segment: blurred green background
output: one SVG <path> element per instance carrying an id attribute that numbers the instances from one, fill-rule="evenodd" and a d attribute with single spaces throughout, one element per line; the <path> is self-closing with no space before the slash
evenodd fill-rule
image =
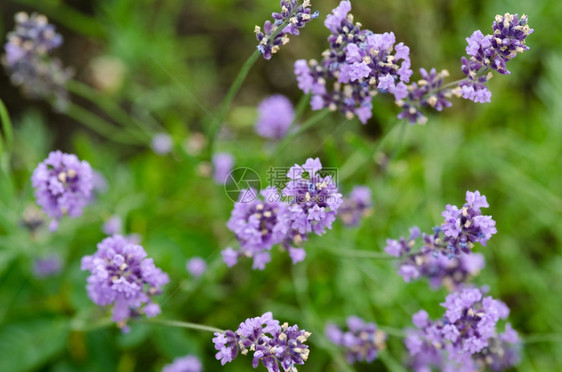
<path id="1" fill-rule="evenodd" d="M 374 32 L 392 31 L 411 48 L 412 68 L 448 68 L 452 79 L 461 78 L 459 58 L 464 54 L 465 40 L 476 28 L 488 34 L 496 13 L 528 13 L 530 26 L 536 30 L 526 41 L 531 49 L 510 62 L 511 75 L 491 79 L 492 102 L 484 105 L 458 100 L 440 115 L 431 115 L 426 126 L 411 126 L 394 119 L 399 110 L 388 97 L 375 97 L 373 118 L 364 126 L 335 113 L 297 139 L 283 157 L 271 158 L 271 145 L 253 132 L 257 104 L 269 94 L 284 93 L 296 104 L 300 96 L 291 68 L 295 59 L 318 58 L 327 45 L 323 19 L 337 4 L 336 0 L 312 1 L 312 9 L 320 11 L 320 19 L 313 21 L 270 61 L 258 60 L 236 98 L 215 148 L 233 153 L 237 165 L 253 168 L 265 177 L 269 166 L 288 166 L 318 155 L 324 165 L 340 168 L 340 190 L 347 194 L 356 183 L 372 188 L 375 210 L 358 228 L 345 229 L 339 224 L 323 237 L 313 237 L 306 243 L 307 259 L 294 267 L 286 254 L 275 252 L 265 271 L 252 271 L 248 260 L 229 270 L 222 262 L 219 252 L 235 239 L 225 226 L 233 204 L 205 172 L 207 159 L 201 154 L 186 154 L 182 147 L 205 131 L 208 110 L 214 116 L 225 94 L 256 44 L 252 29 L 280 8 L 277 0 L 75 0 L 0 0 L 2 41 L 14 25 L 13 14 L 22 11 L 46 13 L 66 41 L 55 54 L 76 71 L 76 79 L 94 87 L 145 121 L 150 113 L 174 138 L 175 150 L 170 156 L 156 156 L 148 146 L 129 146 L 108 141 L 43 102 L 28 100 L 0 73 L 0 97 L 6 103 L 15 125 L 15 145 L 10 161 L 14 183 L 0 179 L 0 371 L 153 371 L 186 353 L 201 357 L 206 371 L 250 371 L 251 358 L 241 358 L 221 368 L 208 333 L 133 322 L 129 335 L 99 323 L 105 313 L 90 301 L 85 290 L 87 272 L 80 272 L 80 257 L 93 253 L 104 236 L 100 226 L 114 213 L 124 218 L 126 233 L 140 233 L 145 250 L 172 279 L 159 299 L 163 317 L 234 330 L 242 320 L 271 310 L 276 318 L 312 331 L 310 357 L 302 371 L 340 371 L 342 356 L 323 339 L 323 327 L 327 321 L 342 322 L 351 314 L 395 329 L 411 326 L 411 314 L 424 307 L 432 317 L 440 316 L 445 290 L 431 291 L 426 281 L 405 284 L 390 260 L 361 259 L 359 263 L 341 254 L 344 249 L 382 251 L 386 239 L 405 235 L 412 224 L 426 230 L 439 223 L 445 203 L 462 205 L 466 190 L 478 190 L 487 196 L 498 231 L 486 247 L 478 247 L 488 262 L 474 283 L 489 286 L 491 295 L 505 301 L 511 309 L 510 321 L 526 340 L 519 371 L 562 371 L 562 324 L 558 318 L 562 307 L 562 29 L 562 2 L 555 0 L 517 1 L 352 1 L 355 19 Z M 104 175 L 110 187 L 76 220 L 63 219 L 58 232 L 30 235 L 20 224 L 24 209 L 34 203 L 29 177 L 37 164 L 53 149 L 75 153 Z M 401 340 L 391 336 L 383 360 L 353 366 L 353 371 L 394 370 L 406 356 Z M 38 281 L 32 274 L 32 259 L 55 252 L 63 256 L 64 271 L 56 277 Z M 187 258 L 197 255 L 205 258 L 210 266 L 201 279 L 190 278 L 184 266 Z M 75 97 L 75 101 L 103 117 L 97 106 Z M 378 147 L 381 137 L 396 127 L 382 145 Z"/>

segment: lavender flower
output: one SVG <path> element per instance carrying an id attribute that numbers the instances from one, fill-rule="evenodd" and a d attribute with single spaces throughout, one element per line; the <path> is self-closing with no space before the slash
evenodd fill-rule
<path id="1" fill-rule="evenodd" d="M 295 114 L 293 106 L 289 99 L 282 95 L 274 95 L 263 100 L 258 107 L 258 118 L 256 124 L 256 132 L 263 137 L 276 140 L 283 138 L 286 134 L 295 117 Z"/>
<path id="2" fill-rule="evenodd" d="M 290 326 L 286 323 L 280 326 L 278 321 L 274 319 L 271 312 L 267 312 L 260 317 L 250 318 L 243 322 L 235 332 L 228 330 L 222 333 L 216 332 L 213 341 L 217 352 L 216 357 L 223 365 L 235 359 L 239 352 L 244 355 L 253 352 L 253 359 L 252 364 L 253 368 L 257 368 L 260 362 L 270 372 L 277 372 L 281 370 L 293 372 L 297 371 L 296 365 L 303 365 L 308 358 L 309 352 L 308 345 L 304 345 L 311 333 L 299 329 L 297 325 Z"/>
<path id="3" fill-rule="evenodd" d="M 235 258 L 230 250 L 223 254 L 226 263 L 236 263 L 238 254 L 254 258 L 254 263 L 253 268 L 263 270 L 266 263 L 270 261 L 270 251 L 273 246 L 282 242 L 288 233 L 290 221 L 290 214 L 289 209 L 286 204 L 280 201 L 280 196 L 277 190 L 271 186 L 261 191 L 261 198 L 255 198 L 248 202 L 238 201 L 235 205 L 227 225 L 230 230 L 234 232 L 241 246 L 241 250 L 237 252 Z M 245 194 L 247 190 L 243 190 L 241 196 Z"/>
<path id="4" fill-rule="evenodd" d="M 6 54 L 3 63 L 11 77 L 13 84 L 21 87 L 25 94 L 33 98 L 57 99 L 61 105 L 66 99 L 66 93 L 65 86 L 66 82 L 72 75 L 71 71 L 63 68 L 60 61 L 49 57 L 49 53 L 60 46 L 63 42 L 61 35 L 55 32 L 55 27 L 48 23 L 48 19 L 44 15 L 32 14 L 30 17 L 27 13 L 21 12 L 15 15 L 16 26 L 14 30 L 8 34 L 8 41 L 5 45 Z"/>
<path id="5" fill-rule="evenodd" d="M 372 116 L 372 97 L 380 92 L 385 93 L 404 88 L 412 73 L 410 69 L 409 48 L 402 43 L 396 44 L 394 33 L 375 34 L 368 30 L 361 30 L 361 24 L 353 22 L 353 17 L 350 13 L 351 3 L 345 0 L 326 18 L 325 25 L 331 33 L 328 39 L 331 48 L 323 52 L 323 62 L 299 60 L 295 62 L 295 72 L 299 87 L 303 92 L 312 94 L 311 105 L 313 111 L 328 107 L 332 111 L 340 110 L 350 120 L 356 115 L 363 124 Z"/>
<path id="6" fill-rule="evenodd" d="M 162 370 L 162 372 L 202 372 L 202 365 L 199 359 L 195 356 L 191 355 L 187 355 L 187 356 L 175 358 L 172 364 L 166 365 Z"/>
<path id="7" fill-rule="evenodd" d="M 105 222 L 102 229 L 104 233 L 105 234 L 110 236 L 116 234 L 121 234 L 122 232 L 122 220 L 119 216 L 115 215 L 113 215 Z"/>
<path id="8" fill-rule="evenodd" d="M 422 80 L 407 86 L 402 86 L 394 92 L 398 104 L 403 110 L 397 117 L 407 119 L 412 123 L 424 124 L 427 120 L 421 110 L 427 107 L 431 107 L 438 111 L 451 105 L 449 99 L 453 96 L 461 97 L 479 103 L 490 102 L 491 93 L 485 84 L 492 78 L 492 69 L 502 74 L 509 74 L 506 65 L 508 61 L 529 48 L 525 43 L 525 38 L 534 31 L 527 25 L 528 19 L 525 14 L 519 18 L 517 14 L 513 15 L 507 13 L 503 16 L 497 15 L 493 25 L 493 35 L 485 35 L 479 30 L 475 31 L 467 40 L 466 52 L 469 58 L 461 57 L 461 71 L 466 77 L 458 82 L 443 85 L 445 77 L 449 75 L 447 70 L 437 74 L 433 68 L 429 74 L 424 69 L 420 69 Z"/>
<path id="9" fill-rule="evenodd" d="M 127 319 L 143 313 L 148 317 L 154 317 L 161 312 L 160 307 L 151 301 L 151 296 L 161 293 L 162 286 L 168 283 L 169 279 L 167 274 L 155 266 L 151 258 L 146 258 L 147 255 L 142 246 L 130 243 L 127 239 L 119 235 L 115 235 L 105 239 L 98 244 L 97 252 L 91 256 L 82 257 L 82 270 L 88 270 L 91 274 L 88 278 L 87 292 L 93 302 L 100 306 L 113 305 L 112 312 L 112 318 L 122 328 L 126 330 L 126 323 Z"/>
<path id="10" fill-rule="evenodd" d="M 206 268 L 206 263 L 204 259 L 200 257 L 192 257 L 191 259 L 187 261 L 186 266 L 187 271 L 193 276 L 195 277 L 199 277 L 200 276 L 205 272 Z"/>
<path id="11" fill-rule="evenodd" d="M 348 363 L 352 364 L 363 361 L 370 363 L 377 358 L 378 351 L 385 348 L 386 335 L 383 331 L 378 330 L 375 323 L 367 323 L 362 319 L 356 316 L 350 316 L 347 320 L 349 331 L 345 332 L 333 324 L 327 324 L 325 331 L 326 337 L 334 344 L 341 347 L 345 350 Z"/>
<path id="12" fill-rule="evenodd" d="M 311 4 L 310 0 L 304 0 L 300 6 L 298 0 L 281 0 L 281 13 L 274 12 L 272 16 L 274 19 L 273 25 L 268 19 L 265 23 L 263 30 L 258 26 L 255 26 L 256 37 L 259 43 L 257 48 L 260 53 L 267 60 L 271 59 L 272 54 L 275 54 L 279 50 L 280 46 L 288 43 L 290 34 L 295 35 L 299 35 L 299 29 L 303 28 L 310 20 L 318 17 L 318 12 L 311 13 L 310 8 Z"/>
<path id="13" fill-rule="evenodd" d="M 51 256 L 35 259 L 33 267 L 33 273 L 36 278 L 41 279 L 60 273 L 62 267 L 62 263 L 61 258 L 57 255 L 51 255 Z"/>
<path id="14" fill-rule="evenodd" d="M 342 203 L 338 211 L 338 213 L 345 226 L 358 226 L 361 217 L 370 215 L 372 206 L 371 195 L 371 190 L 365 186 L 355 186 L 347 198 L 344 198 Z"/>
<path id="15" fill-rule="evenodd" d="M 336 217 L 337 212 L 342 202 L 342 196 L 338 191 L 337 185 L 331 175 L 321 176 L 322 164 L 318 158 L 315 159 L 309 158 L 302 166 L 298 165 L 291 167 L 287 175 L 290 180 L 282 192 L 283 196 L 287 197 L 291 214 L 291 228 L 301 235 L 313 232 L 318 235 L 324 234 L 327 229 L 331 229 L 331 226 Z"/>
<path id="16" fill-rule="evenodd" d="M 63 153 L 59 150 L 50 153 L 48 157 L 36 167 L 31 178 L 37 201 L 47 215 L 53 219 L 55 223 L 52 227 L 56 228 L 56 222 L 66 214 L 72 218 L 80 216 L 84 207 L 87 205 L 90 200 L 93 183 L 92 169 L 87 161 L 80 161 L 75 155 Z"/>
<path id="17" fill-rule="evenodd" d="M 152 139 L 151 146 L 154 152 L 159 155 L 163 155 L 167 154 L 171 152 L 173 143 L 171 138 L 168 134 L 164 133 L 160 133 L 155 135 Z"/>
<path id="18" fill-rule="evenodd" d="M 227 178 L 232 170 L 234 163 L 234 158 L 231 154 L 227 153 L 217 153 L 212 156 L 213 170 L 214 170 L 213 177 L 217 184 L 225 184 L 228 180 Z"/>
<path id="19" fill-rule="evenodd" d="M 494 337 L 488 340 L 488 346 L 481 350 L 478 354 L 474 355 L 477 365 L 484 367 L 488 367 L 490 370 L 495 372 L 502 371 L 515 366 L 520 362 L 520 356 L 521 342 L 516 331 L 512 329 L 511 325 L 507 323 L 505 328 L 505 332 Z"/>

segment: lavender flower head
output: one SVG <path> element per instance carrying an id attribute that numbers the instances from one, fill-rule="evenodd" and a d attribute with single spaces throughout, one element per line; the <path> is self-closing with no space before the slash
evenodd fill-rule
<path id="1" fill-rule="evenodd" d="M 272 55 L 276 53 L 281 47 L 289 42 L 289 35 L 299 35 L 299 29 L 303 28 L 310 20 L 318 17 L 319 13 L 317 12 L 312 13 L 310 8 L 311 4 L 311 0 L 304 0 L 300 6 L 300 0 L 281 0 L 281 13 L 274 12 L 272 15 L 274 22 L 267 20 L 264 25 L 263 30 L 258 26 L 255 26 L 256 37 L 259 43 L 257 47 L 258 51 L 267 60 L 271 59 Z"/>
<path id="2" fill-rule="evenodd" d="M 198 277 L 202 275 L 205 271 L 207 266 L 205 261 L 203 258 L 199 257 L 193 257 L 187 261 L 186 266 L 187 271 L 194 277 Z"/>
<path id="3" fill-rule="evenodd" d="M 120 217 L 116 215 L 112 215 L 104 224 L 102 229 L 104 233 L 105 234 L 109 236 L 117 234 L 121 234 L 122 232 L 123 223 L 121 218 Z"/>
<path id="4" fill-rule="evenodd" d="M 126 323 L 128 318 L 144 314 L 148 317 L 154 317 L 161 312 L 159 305 L 151 301 L 151 297 L 162 292 L 162 287 L 169 282 L 168 275 L 155 266 L 151 258 L 146 258 L 147 255 L 142 246 L 130 243 L 127 239 L 119 235 L 115 235 L 105 239 L 97 245 L 97 251 L 94 255 L 82 257 L 82 270 L 87 270 L 91 273 L 87 280 L 87 289 L 90 299 L 99 306 L 107 306 L 112 305 L 112 318 L 122 329 L 127 330 Z"/>
<path id="5" fill-rule="evenodd" d="M 159 155 L 164 155 L 170 153 L 172 149 L 173 144 L 172 139 L 168 134 L 164 133 L 160 133 L 155 135 L 152 139 L 151 146 L 154 152 Z"/>
<path id="6" fill-rule="evenodd" d="M 55 32 L 55 27 L 48 23 L 48 19 L 44 15 L 32 14 L 30 17 L 27 13 L 21 12 L 15 15 L 16 26 L 14 30 L 8 34 L 8 41 L 4 46 L 6 54 L 3 63 L 10 74 L 13 84 L 21 87 L 25 94 L 33 98 L 56 98 L 62 103 L 66 98 L 65 83 L 72 75 L 72 71 L 63 69 L 61 61 L 49 57 L 49 53 L 60 46 L 63 42 L 61 35 Z"/>
<path id="7" fill-rule="evenodd" d="M 231 249 L 223 253 L 223 257 L 226 263 L 230 266 L 236 264 L 238 255 L 252 257 L 254 261 L 253 268 L 263 270 L 266 263 L 270 261 L 270 251 L 273 246 L 282 242 L 288 233 L 290 221 L 290 214 L 289 209 L 285 203 L 281 202 L 279 193 L 274 187 L 269 187 L 261 191 L 261 198 L 256 198 L 249 202 L 243 202 L 243 200 L 236 202 L 227 226 L 236 236 L 242 249 L 234 256 Z M 241 196 L 247 192 L 243 191 Z"/>
<path id="8" fill-rule="evenodd" d="M 217 153 L 212 156 L 213 170 L 213 178 L 217 184 L 225 184 L 228 180 L 227 178 L 232 170 L 234 163 L 234 158 L 231 154 L 227 153 Z"/>
<path id="9" fill-rule="evenodd" d="M 47 215 L 56 221 L 60 220 L 65 214 L 72 218 L 80 216 L 84 207 L 90 202 L 93 185 L 93 181 L 92 170 L 88 162 L 79 160 L 76 155 L 63 153 L 59 150 L 50 153 L 48 157 L 36 167 L 31 178 L 37 201 Z"/>
<path id="10" fill-rule="evenodd" d="M 465 77 L 457 83 L 444 84 L 444 78 L 450 75 L 444 70 L 437 74 L 434 68 L 429 73 L 424 69 L 420 69 L 422 79 L 416 83 L 400 87 L 396 96 L 397 104 L 403 109 L 398 118 L 408 119 L 412 123 L 424 124 L 428 118 L 422 113 L 422 109 L 429 107 L 439 111 L 452 105 L 449 99 L 454 96 L 460 97 L 479 103 L 491 102 L 491 92 L 485 84 L 493 77 L 493 69 L 501 74 L 510 74 L 505 65 L 518 54 L 528 50 L 524 39 L 534 31 L 528 25 L 528 18 L 525 14 L 519 18 L 517 14 L 513 15 L 507 13 L 503 16 L 497 15 L 493 25 L 493 35 L 485 35 L 479 30 L 475 31 L 467 40 L 466 52 L 468 57 L 461 57 L 461 70 Z"/>
<path id="11" fill-rule="evenodd" d="M 370 214 L 372 208 L 371 193 L 370 187 L 362 186 L 355 186 L 347 198 L 344 198 L 342 203 L 338 211 L 338 213 L 345 226 L 357 226 L 361 218 Z"/>
<path id="12" fill-rule="evenodd" d="M 320 63 L 315 60 L 298 60 L 295 64 L 295 72 L 299 87 L 303 92 L 312 94 L 311 105 L 313 110 L 328 108 L 333 111 L 339 110 L 350 120 L 356 115 L 363 124 L 372 116 L 372 97 L 380 92 L 398 94 L 404 90 L 412 72 L 410 68 L 409 48 L 402 43 L 395 44 L 395 37 L 393 33 L 375 34 L 369 30 L 362 30 L 360 23 L 353 23 L 353 17 L 350 13 L 351 3 L 345 0 L 325 19 L 325 26 L 332 32 L 328 39 L 330 48 L 323 53 L 323 59 Z"/>
<path id="13" fill-rule="evenodd" d="M 467 191 L 466 196 L 466 202 L 460 210 L 455 206 L 447 205 L 445 210 L 442 214 L 446 221 L 440 226 L 447 240 L 447 247 L 453 254 L 457 255 L 461 252 L 470 253 L 475 243 L 481 243 L 484 247 L 493 234 L 497 233 L 495 226 L 495 222 L 491 216 L 482 216 L 480 209 L 489 207 L 485 196 L 481 195 L 478 191 L 473 192 Z"/>
<path id="14" fill-rule="evenodd" d="M 191 355 L 187 355 L 187 356 L 175 358 L 172 364 L 166 365 L 162 370 L 162 372 L 202 372 L 202 364 L 199 359 L 195 356 Z"/>
<path id="15" fill-rule="evenodd" d="M 279 321 L 273 319 L 272 313 L 268 312 L 259 317 L 251 318 L 240 324 L 239 328 L 235 331 L 228 330 L 222 333 L 216 332 L 213 341 L 217 352 L 216 357 L 223 365 L 235 359 L 240 351 L 244 356 L 253 351 L 253 359 L 252 364 L 253 368 L 257 368 L 260 362 L 270 372 L 278 372 L 282 370 L 288 372 L 297 372 L 296 366 L 304 364 L 308 358 L 309 350 L 305 343 L 311 333 L 299 329 L 297 325 L 290 326 L 286 323 L 280 325 Z"/>
<path id="16" fill-rule="evenodd" d="M 33 266 L 33 273 L 36 278 L 41 279 L 58 274 L 62 268 L 62 263 L 61 258 L 57 255 L 51 255 L 51 256 L 35 259 Z"/>
<path id="17" fill-rule="evenodd" d="M 284 189 L 282 195 L 288 198 L 289 208 L 291 215 L 291 228 L 300 234 L 305 234 L 313 232 L 318 235 L 324 234 L 327 229 L 331 229 L 332 224 L 336 217 L 337 212 L 342 202 L 342 196 L 338 191 L 334 178 L 330 175 L 322 176 L 322 164 L 318 158 L 315 159 L 309 158 L 302 166 L 298 165 L 291 167 L 287 175 L 290 180 Z"/>
<path id="18" fill-rule="evenodd" d="M 257 133 L 262 137 L 277 140 L 283 138 L 286 134 L 295 117 L 295 114 L 293 106 L 289 99 L 282 95 L 274 95 L 263 100 L 258 107 L 258 117 L 255 128 Z"/>
<path id="19" fill-rule="evenodd" d="M 348 363 L 353 364 L 357 362 L 365 362 L 370 363 L 376 359 L 378 355 L 378 350 L 385 349 L 386 334 L 378 329 L 375 323 L 367 323 L 362 319 L 356 316 L 352 316 L 347 319 L 347 323 L 349 330 L 345 332 L 334 324 L 327 324 L 325 331 L 326 337 L 334 344 L 341 347 L 345 350 Z"/>
<path id="20" fill-rule="evenodd" d="M 488 367 L 489 370 L 496 372 L 503 371 L 509 368 L 516 366 L 519 362 L 521 358 L 521 341 L 516 331 L 512 328 L 510 323 L 507 323 L 504 332 L 488 340 L 488 346 L 481 350 L 478 354 L 474 355 L 477 365 L 483 368 Z"/>

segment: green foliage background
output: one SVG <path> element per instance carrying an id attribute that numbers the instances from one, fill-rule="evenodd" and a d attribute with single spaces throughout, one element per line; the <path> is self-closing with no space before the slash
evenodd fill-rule
<path id="1" fill-rule="evenodd" d="M 433 67 L 449 69 L 452 79 L 460 77 L 459 58 L 464 54 L 465 38 L 477 28 L 489 33 L 496 13 L 526 13 L 535 32 L 527 40 L 531 49 L 510 63 L 511 75 L 491 79 L 492 103 L 482 105 L 456 100 L 452 109 L 430 117 L 426 126 L 411 126 L 395 120 L 398 110 L 387 97 L 375 97 L 373 119 L 365 126 L 334 113 L 295 140 L 282 157 L 271 157 L 272 146 L 253 133 L 256 106 L 267 94 L 284 93 L 296 104 L 300 96 L 291 68 L 295 58 L 318 58 L 327 45 L 323 19 L 338 2 L 313 0 L 321 15 L 269 61 L 258 60 L 236 98 L 215 148 L 234 153 L 237 166 L 251 167 L 265 176 L 269 166 L 288 166 L 318 155 L 325 166 L 339 167 L 341 189 L 347 194 L 355 184 L 366 184 L 373 190 L 374 214 L 353 230 L 337 226 L 323 237 L 313 237 L 306 243 L 307 259 L 294 267 L 286 255 L 276 252 L 264 272 L 252 271 L 247 260 L 230 270 L 221 262 L 220 251 L 235 239 L 225 225 L 233 205 L 220 186 L 199 171 L 208 159 L 186 154 L 181 146 L 195 133 L 204 132 L 208 113 L 213 116 L 238 71 L 255 47 L 253 28 L 279 9 L 277 0 L 112 0 L 68 1 L 2 0 L 0 4 L 2 41 L 13 26 L 13 14 L 20 10 L 44 12 L 65 36 L 65 44 L 57 54 L 76 71 L 77 79 L 89 83 L 89 62 L 100 55 L 120 59 L 126 68 L 122 87 L 107 96 L 144 120 L 149 111 L 175 139 L 174 154 L 160 158 L 146 146 L 128 146 L 107 141 L 44 103 L 27 100 L 1 74 L 0 94 L 14 121 L 15 141 L 10 160 L 4 155 L 1 166 L 12 176 L 0 175 L 0 371 L 156 371 L 176 357 L 191 353 L 200 357 L 207 371 L 249 371 L 250 358 L 241 358 L 223 368 L 214 358 L 211 334 L 136 322 L 128 335 L 102 322 L 105 314 L 88 299 L 85 289 L 87 273 L 80 271 L 80 257 L 93 253 L 103 236 L 101 225 L 113 213 L 124 218 L 126 231 L 141 234 L 146 251 L 172 278 L 161 298 L 163 317 L 231 329 L 247 318 L 271 310 L 276 317 L 312 331 L 310 358 L 302 371 L 343 371 L 342 356 L 322 338 L 326 321 L 340 322 L 354 314 L 392 328 L 409 327 L 411 315 L 423 307 L 437 318 L 446 291 L 432 291 L 425 281 L 407 284 L 397 275 L 392 261 L 348 257 L 347 250 L 382 251 L 386 238 L 404 235 L 412 224 L 426 230 L 439 223 L 444 204 L 463 204 L 465 191 L 478 189 L 487 196 L 499 232 L 486 247 L 479 247 L 488 264 L 474 283 L 490 286 L 490 294 L 505 301 L 511 309 L 510 321 L 526 341 L 519 371 L 562 370 L 562 324 L 559 320 L 562 290 L 562 57 L 561 2 L 555 0 L 423 1 L 352 1 L 356 20 L 375 32 L 392 31 L 411 48 L 413 69 Z M 50 151 L 58 148 L 87 160 L 107 178 L 110 188 L 77 220 L 64 220 L 55 234 L 30 235 L 19 224 L 24 209 L 34 202 L 29 179 L 33 169 Z M 372 365 L 359 364 L 347 370 L 397 371 L 406 354 L 399 338 L 390 336 L 387 351 Z M 59 276 L 41 281 L 31 276 L 32 259 L 56 251 L 63 256 L 65 269 Z M 200 280 L 188 277 L 184 262 L 194 254 L 206 258 L 210 268 Z M 383 135 L 391 131 L 384 142 L 378 146 Z"/>

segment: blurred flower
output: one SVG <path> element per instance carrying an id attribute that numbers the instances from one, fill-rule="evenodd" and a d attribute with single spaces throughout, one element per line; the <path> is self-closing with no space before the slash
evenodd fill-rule
<path id="1" fill-rule="evenodd" d="M 187 356 L 175 358 L 172 364 L 166 365 L 162 370 L 162 372 L 202 372 L 202 365 L 199 359 L 195 356 L 191 355 L 187 355 Z"/>
<path id="2" fill-rule="evenodd" d="M 44 212 L 56 222 L 66 214 L 70 217 L 79 217 L 82 213 L 82 209 L 89 203 L 93 184 L 93 179 L 92 170 L 89 164 L 85 161 L 80 161 L 75 155 L 63 153 L 58 151 L 51 152 L 47 158 L 37 166 L 32 175 L 32 184 L 35 190 L 35 194 L 38 204 L 42 207 Z"/>
<path id="3" fill-rule="evenodd" d="M 253 359 L 252 364 L 253 368 L 257 368 L 260 362 L 271 372 L 280 372 L 280 367 L 287 372 L 297 372 L 295 365 L 304 365 L 309 355 L 308 345 L 304 345 L 311 333 L 299 329 L 297 325 L 290 326 L 286 323 L 280 326 L 278 321 L 273 319 L 272 312 L 267 312 L 260 317 L 250 318 L 243 322 L 235 332 L 228 330 L 223 333 L 216 332 L 213 341 L 217 352 L 216 357 L 223 365 L 235 359 L 239 352 L 244 355 L 253 352 Z"/>
<path id="4" fill-rule="evenodd" d="M 318 17 L 318 12 L 311 13 L 310 7 L 311 3 L 310 0 L 305 0 L 299 5 L 300 0 L 281 0 L 281 13 L 274 12 L 272 16 L 274 19 L 273 25 L 268 19 L 264 24 L 263 31 L 259 26 L 255 26 L 256 37 L 259 43 L 257 48 L 266 60 L 270 59 L 272 55 L 278 51 L 281 45 L 286 45 L 289 41 L 289 35 L 299 35 L 299 29 L 304 27 L 310 20 Z M 280 27 L 285 27 L 281 30 L 279 30 Z"/>
<path id="5" fill-rule="evenodd" d="M 173 143 L 171 138 L 168 134 L 164 133 L 160 133 L 155 135 L 152 139 L 151 145 L 154 152 L 159 155 L 163 155 L 167 154 L 171 151 Z"/>
<path id="6" fill-rule="evenodd" d="M 161 312 L 160 307 L 151 301 L 151 296 L 161 293 L 162 286 L 169 282 L 168 275 L 155 266 L 151 258 L 146 258 L 147 255 L 142 246 L 130 243 L 127 239 L 119 235 L 115 235 L 105 239 L 98 244 L 96 254 L 82 258 L 82 270 L 87 270 L 91 273 L 88 279 L 87 289 L 90 299 L 99 306 L 113 305 L 112 312 L 112 319 L 125 331 L 127 330 L 126 323 L 127 319 L 144 313 L 148 317 L 154 317 Z"/>
<path id="7" fill-rule="evenodd" d="M 357 362 L 365 362 L 370 363 L 376 359 L 378 355 L 378 350 L 385 349 L 386 334 L 378 329 L 375 323 L 367 323 L 362 319 L 356 316 L 352 316 L 347 319 L 347 323 L 349 330 L 345 332 L 334 324 L 328 324 L 325 329 L 326 336 L 334 345 L 342 347 L 345 351 L 348 363 L 353 364 Z"/>
<path id="8" fill-rule="evenodd" d="M 49 57 L 49 52 L 59 47 L 63 41 L 61 35 L 55 32 L 55 27 L 48 23 L 48 19 L 44 15 L 32 14 L 30 17 L 27 13 L 21 12 L 15 15 L 16 26 L 14 30 L 8 34 L 8 41 L 5 45 L 6 54 L 3 63 L 11 77 L 13 84 L 21 87 L 24 93 L 32 98 L 56 99 L 58 104 L 64 104 L 67 95 L 65 87 L 66 81 L 74 74 L 68 69 L 64 69 L 60 60 Z"/>
<path id="9" fill-rule="evenodd" d="M 258 107 L 258 118 L 256 124 L 256 132 L 263 137 L 277 140 L 283 138 L 286 134 L 295 117 L 295 114 L 293 106 L 289 99 L 282 95 L 274 95 L 263 100 Z"/>
<path id="10" fill-rule="evenodd" d="M 206 138 L 203 134 L 199 133 L 192 133 L 184 142 L 184 148 L 187 153 L 193 156 L 199 155 L 204 148 L 206 144 Z"/>
<path id="11" fill-rule="evenodd" d="M 355 186 L 348 197 L 344 198 L 342 203 L 338 211 L 338 215 L 346 226 L 355 226 L 359 224 L 361 217 L 369 215 L 372 207 L 371 196 L 371 190 L 365 186 Z"/>
<path id="12" fill-rule="evenodd" d="M 32 234 L 38 229 L 45 224 L 46 220 L 45 214 L 38 208 L 34 205 L 28 205 L 25 209 L 22 216 L 21 225 L 28 229 Z"/>
<path id="13" fill-rule="evenodd" d="M 33 273 L 36 278 L 40 279 L 55 275 L 61 272 L 62 267 L 62 263 L 61 258 L 57 255 L 52 255 L 47 257 L 35 259 L 33 266 Z"/>
<path id="14" fill-rule="evenodd" d="M 104 234 L 109 235 L 121 234 L 122 232 L 122 220 L 119 216 L 115 215 L 113 215 L 105 222 L 103 226 L 103 230 Z"/>
<path id="15" fill-rule="evenodd" d="M 217 184 L 223 184 L 227 182 L 227 178 L 232 170 L 234 163 L 234 158 L 231 154 L 227 153 L 217 153 L 212 156 L 213 170 L 214 170 L 213 177 Z"/>
<path id="16" fill-rule="evenodd" d="M 200 276 L 205 272 L 206 268 L 206 263 L 204 259 L 200 257 L 193 257 L 187 261 L 186 266 L 187 271 L 193 276 L 195 277 L 199 277 Z"/>
<path id="17" fill-rule="evenodd" d="M 103 92 L 112 94 L 120 90 L 124 81 L 126 66 L 121 59 L 112 56 L 104 55 L 92 59 L 89 64 L 90 80 L 93 86 Z"/>
<path id="18" fill-rule="evenodd" d="M 395 44 L 395 37 L 393 33 L 376 34 L 369 30 L 361 30 L 361 24 L 353 22 L 353 15 L 350 14 L 351 2 L 345 0 L 326 18 L 325 25 L 331 33 L 328 39 L 331 48 L 322 53 L 322 62 L 299 60 L 295 62 L 295 72 L 299 87 L 303 92 L 312 94 L 311 105 L 313 110 L 328 108 L 332 111 L 340 110 L 349 120 L 356 116 L 364 125 L 372 115 L 372 97 L 380 92 L 385 93 L 395 93 L 403 90 L 412 73 L 410 67 L 409 48 L 402 43 Z"/>

